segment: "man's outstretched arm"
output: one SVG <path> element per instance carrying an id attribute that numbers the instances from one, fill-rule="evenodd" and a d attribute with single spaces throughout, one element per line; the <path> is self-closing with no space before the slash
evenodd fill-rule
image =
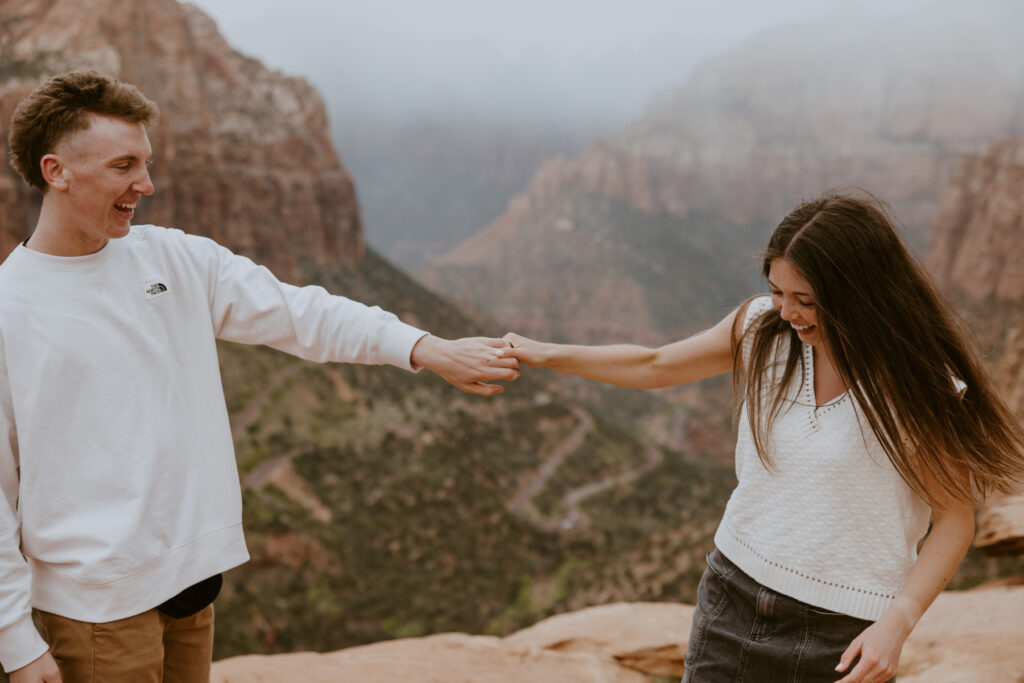
<path id="1" fill-rule="evenodd" d="M 519 377 L 519 365 L 517 359 L 510 357 L 506 358 L 498 355 L 499 351 L 505 344 L 504 340 L 480 337 L 446 340 L 428 334 L 420 338 L 413 348 L 410 359 L 414 368 L 424 368 L 437 374 L 451 384 L 465 392 L 483 396 L 491 396 L 504 390 L 501 386 L 489 383 L 496 381 L 512 381 Z"/>

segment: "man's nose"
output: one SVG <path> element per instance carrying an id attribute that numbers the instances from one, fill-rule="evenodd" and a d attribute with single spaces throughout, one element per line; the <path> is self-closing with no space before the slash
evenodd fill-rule
<path id="1" fill-rule="evenodd" d="M 152 195 L 155 189 L 148 169 L 145 169 L 141 178 L 139 178 L 133 186 L 133 189 L 143 195 Z"/>

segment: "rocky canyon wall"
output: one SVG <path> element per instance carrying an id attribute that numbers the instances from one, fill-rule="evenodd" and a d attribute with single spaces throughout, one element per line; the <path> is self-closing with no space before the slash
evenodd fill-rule
<path id="1" fill-rule="evenodd" d="M 73 69 L 93 69 L 135 84 L 161 107 L 161 120 L 149 131 L 154 148 L 153 178 L 158 191 L 141 202 L 137 222 L 153 222 L 208 236 L 269 266 L 285 280 L 300 279 L 299 266 L 304 260 L 328 266 L 360 262 L 366 249 L 352 180 L 340 162 L 330 139 L 326 110 L 320 97 L 303 79 L 286 77 L 233 50 L 219 34 L 213 21 L 195 7 L 172 0 L 141 0 L 127 4 L 113 0 L 4 0 L 0 7 L 0 126 L 7 131 L 14 105 L 34 87 L 52 74 Z M 0 175 L 0 214 L 5 217 L 0 234 L 0 257 L 32 231 L 39 198 L 7 165 Z"/>
<path id="2" fill-rule="evenodd" d="M 953 296 L 977 335 L 992 378 L 1014 412 L 1024 420 L 1024 140 L 1016 139 L 997 142 L 984 152 L 963 158 L 943 199 L 927 258 L 927 265 L 940 284 Z M 979 515 L 976 545 L 993 554 L 1024 554 L 1024 490 L 1016 495 L 995 497 Z"/>
<path id="3" fill-rule="evenodd" d="M 1024 140 L 1000 140 L 984 152 L 963 158 L 944 198 L 936 219 L 934 235 L 928 251 L 926 264 L 941 286 L 963 299 L 962 306 L 977 331 L 997 383 L 1015 411 L 1024 417 Z"/>
<path id="4" fill-rule="evenodd" d="M 1024 302 L 1024 140 L 1005 140 L 994 144 L 982 153 L 964 156 L 944 197 L 936 219 L 934 235 L 928 251 L 927 264 L 934 277 L 944 286 L 961 290 L 974 299 L 989 299 L 1009 303 Z"/>

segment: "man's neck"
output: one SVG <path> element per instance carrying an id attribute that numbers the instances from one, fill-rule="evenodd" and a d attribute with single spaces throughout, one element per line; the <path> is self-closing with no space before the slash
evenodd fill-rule
<path id="1" fill-rule="evenodd" d="M 65 220 L 54 206 L 44 197 L 39 219 L 33 232 L 25 244 L 27 248 L 49 255 L 64 257 L 84 256 L 101 250 L 106 244 L 107 240 L 100 242 L 94 240 L 82 239 L 82 234 L 66 227 L 74 221 Z"/>

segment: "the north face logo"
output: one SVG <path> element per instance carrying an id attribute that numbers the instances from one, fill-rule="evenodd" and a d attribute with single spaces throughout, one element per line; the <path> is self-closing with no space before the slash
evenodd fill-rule
<path id="1" fill-rule="evenodd" d="M 145 291 L 146 298 L 151 299 L 159 296 L 167 292 L 168 290 L 167 286 L 160 282 L 154 282 L 147 284 Z"/>

